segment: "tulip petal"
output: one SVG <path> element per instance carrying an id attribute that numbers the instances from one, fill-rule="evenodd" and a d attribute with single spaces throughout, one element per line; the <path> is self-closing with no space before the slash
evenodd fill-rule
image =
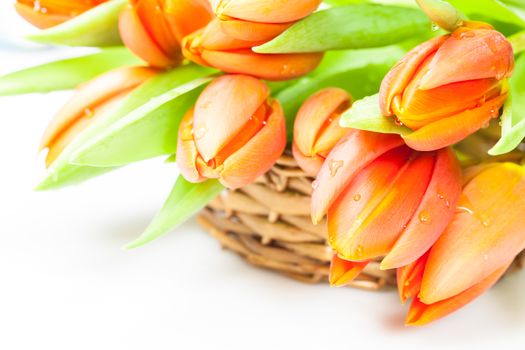
<path id="1" fill-rule="evenodd" d="M 20 16 L 33 25 L 41 29 L 49 28 L 64 22 L 71 18 L 70 16 L 58 13 L 54 14 L 45 13 L 40 11 L 36 11 L 33 6 L 29 6 L 25 4 L 15 3 L 14 5 L 16 10 Z"/>
<path id="2" fill-rule="evenodd" d="M 502 163 L 497 166 L 488 167 L 467 183 L 458 205 L 458 211 L 453 220 L 431 250 L 421 288 L 420 298 L 423 303 L 430 304 L 449 298 L 462 292 L 478 283 L 520 253 L 525 247 L 525 215 L 525 169 L 515 163 Z"/>
<path id="3" fill-rule="evenodd" d="M 312 221 L 316 223 L 320 222 L 323 218 L 331 205 L 341 194 L 357 173 L 377 158 L 392 149 L 402 145 L 403 141 L 398 135 L 388 134 L 382 134 L 356 130 L 351 130 L 334 148 L 323 165 L 314 184 L 314 189 L 312 195 Z M 336 170 L 336 165 L 340 165 Z"/>
<path id="4" fill-rule="evenodd" d="M 416 212 L 418 214 L 413 217 L 391 250 L 381 263 L 381 269 L 387 269 L 396 268 L 409 264 L 423 255 L 435 242 L 451 220 L 454 214 L 457 202 L 461 192 L 461 170 L 452 149 L 442 149 L 437 152 L 435 164 L 430 182 Z M 422 222 L 420 215 L 425 215 Z"/>
<path id="5" fill-rule="evenodd" d="M 475 108 L 481 104 L 499 94 L 501 85 L 500 81 L 493 79 L 482 79 L 470 81 L 463 81 L 442 86 L 429 90 L 423 90 L 419 88 L 418 83 L 422 75 L 426 70 L 422 69 L 408 85 L 403 94 L 402 99 L 398 104 L 394 103 L 393 107 L 394 112 L 400 121 L 411 129 L 415 130 L 444 117 L 452 116 L 465 110 Z"/>
<path id="6" fill-rule="evenodd" d="M 46 148 L 57 137 L 80 118 L 87 114 L 91 114 L 93 109 L 107 100 L 117 95 L 126 90 L 130 90 L 152 77 L 158 72 L 154 69 L 145 67 L 125 67 L 113 70 L 103 74 L 92 80 L 80 86 L 73 96 L 62 108 L 53 119 L 47 128 L 43 136 L 41 143 L 41 149 Z"/>
<path id="7" fill-rule="evenodd" d="M 203 50 L 201 57 L 203 61 L 207 63 L 208 65 L 229 73 L 245 74 L 255 76 L 264 79 L 274 81 L 290 80 L 304 75 L 316 68 L 321 61 L 324 53 L 286 54 L 257 54 L 249 49 L 238 49 L 240 50 L 224 51 Z"/>
<path id="8" fill-rule="evenodd" d="M 227 50 L 233 50 L 249 48 L 261 42 L 258 42 L 241 40 L 227 34 L 222 28 L 221 23 L 218 19 L 214 19 L 202 30 L 197 32 L 197 34 L 191 34 L 191 46 L 193 51 L 200 52 L 204 50 L 214 50 L 218 51 Z"/>
<path id="9" fill-rule="evenodd" d="M 262 175 L 270 169 L 284 152 L 286 145 L 286 130 L 283 110 L 279 102 L 275 99 L 271 105 L 271 111 L 264 127 L 243 146 L 224 161 L 222 170 L 220 172 L 220 182 L 225 186 L 232 189 L 240 188 L 252 182 L 258 177 Z"/>
<path id="10" fill-rule="evenodd" d="M 417 46 L 405 55 L 388 73 L 383 80 L 380 89 L 380 105 L 382 113 L 386 116 L 390 116 L 393 115 L 391 104 L 396 96 L 401 96 L 404 90 L 416 72 L 420 65 L 429 55 L 438 50 L 439 46 L 446 40 L 447 36 L 439 36 L 423 43 Z"/>
<path id="11" fill-rule="evenodd" d="M 165 17 L 171 31 L 179 42 L 186 36 L 201 28 L 205 27 L 214 17 L 213 12 L 208 0 L 166 0 L 164 7 Z"/>
<path id="12" fill-rule="evenodd" d="M 431 123 L 407 135 L 404 135 L 403 138 L 408 146 L 416 150 L 423 151 L 431 151 L 446 147 L 460 141 L 489 123 L 489 121 L 499 115 L 499 110 L 503 104 L 507 96 L 502 95 L 488 101 L 481 106 L 477 108 L 466 110 L 458 114 Z"/>
<path id="13" fill-rule="evenodd" d="M 194 183 L 202 182 L 206 179 L 201 175 L 197 169 L 197 160 L 199 156 L 193 137 L 193 124 L 194 110 L 192 107 L 186 114 L 181 121 L 179 128 L 179 132 L 177 144 L 176 162 L 182 176 L 188 181 Z"/>
<path id="14" fill-rule="evenodd" d="M 180 46 L 178 41 L 171 29 L 167 21 L 163 1 L 153 0 L 142 0 L 134 2 L 133 8 L 147 33 L 149 33 L 150 38 L 167 57 L 180 57 Z M 178 1 L 182 2 L 186 2 L 186 0 Z"/>
<path id="15" fill-rule="evenodd" d="M 216 156 L 222 148 L 238 135 L 259 108 L 267 99 L 270 93 L 268 87 L 258 79 L 249 76 L 239 75 L 225 75 L 214 80 L 202 93 L 196 103 L 194 117 L 194 139 L 200 154 L 206 163 Z"/>
<path id="16" fill-rule="evenodd" d="M 342 259 L 336 254 L 334 254 L 331 260 L 329 278 L 330 285 L 334 287 L 341 287 L 347 285 L 351 282 L 362 272 L 364 268 L 368 265 L 369 261 L 359 262 L 354 262 Z"/>
<path id="17" fill-rule="evenodd" d="M 504 35 L 494 30 L 488 29 L 476 29 L 460 28 L 453 33 L 440 47 L 429 66 L 429 70 L 422 79 L 420 85 L 420 89 L 431 89 L 448 84 L 463 81 L 489 78 L 502 79 L 508 77 L 512 74 L 514 63 L 514 57 L 512 47 Z"/>
<path id="18" fill-rule="evenodd" d="M 459 294 L 435 303 L 428 305 L 424 303 L 418 298 L 414 299 L 410 307 L 405 324 L 408 326 L 421 326 L 442 318 L 457 310 L 465 305 L 469 303 L 482 294 L 498 281 L 510 265 L 511 264 L 507 262 L 504 266 L 497 269 L 480 282 L 472 286 Z"/>
<path id="19" fill-rule="evenodd" d="M 105 101 L 102 105 L 98 106 L 78 117 L 78 119 L 66 129 L 65 129 L 54 138 L 47 146 L 49 149 L 46 158 L 46 166 L 49 167 L 58 157 L 62 152 L 77 136 L 79 134 L 90 125 L 96 121 L 110 115 L 116 111 L 120 105 L 128 96 L 130 92 L 129 91 L 125 91 Z"/>
<path id="20" fill-rule="evenodd" d="M 144 27 L 135 10 L 130 6 L 126 6 L 121 12 L 119 20 L 119 29 L 122 40 L 129 49 L 138 56 L 146 61 L 153 66 L 158 67 L 166 67 L 178 64 L 181 60 L 181 55 L 174 57 L 168 57 L 156 43 L 152 39 Z"/>
<path id="21" fill-rule="evenodd" d="M 277 36 L 293 24 L 293 22 L 289 23 L 260 23 L 248 21 L 244 21 L 231 18 L 220 21 L 221 27 L 226 34 L 239 40 L 250 41 L 254 42 L 258 40 L 261 44 L 271 40 Z M 251 45 L 255 47 L 259 45 Z"/>
<path id="22" fill-rule="evenodd" d="M 307 16 L 314 11 L 315 11 L 321 2 L 321 0 L 268 0 L 264 1 L 256 0 L 226 0 L 218 1 L 216 0 L 211 2 L 218 17 L 231 17 L 249 21 L 265 23 L 282 23 L 296 21 Z"/>
<path id="23" fill-rule="evenodd" d="M 397 269 L 397 282 L 398 292 L 400 299 L 403 304 L 409 299 L 417 296 L 419 292 L 423 275 L 424 270 L 428 257 L 428 252 L 420 258 L 405 266 L 401 267 Z"/>
<path id="24" fill-rule="evenodd" d="M 310 176 L 315 177 L 318 173 L 322 165 L 325 160 L 325 158 L 319 155 L 307 156 L 302 153 L 299 149 L 294 139 L 292 146 L 292 150 L 293 156 L 300 168 L 304 171 Z"/>
<path id="25" fill-rule="evenodd" d="M 429 183 L 434 165 L 434 154 L 419 154 L 406 147 L 400 147 L 380 157 L 359 173 L 329 210 L 328 217 L 329 242 L 342 258 L 354 261 L 367 260 L 386 255 L 395 243 L 402 232 L 415 213 Z"/>
<path id="26" fill-rule="evenodd" d="M 350 96 L 346 91 L 338 88 L 328 88 L 322 90 L 308 98 L 303 104 L 297 113 L 294 125 L 294 141 L 301 152 L 307 156 L 313 156 L 319 153 L 319 147 L 322 152 L 330 149 L 349 131 L 339 126 L 338 121 L 340 119 L 328 121 L 341 107 L 348 107 Z M 324 131 L 330 135 L 334 135 L 335 140 L 326 141 L 321 139 L 321 144 L 317 146 L 318 139 L 323 138 Z M 325 145 L 331 143 L 331 147 Z"/>

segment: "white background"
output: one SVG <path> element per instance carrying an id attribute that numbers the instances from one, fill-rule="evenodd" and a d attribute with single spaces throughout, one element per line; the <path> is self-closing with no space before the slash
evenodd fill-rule
<path id="1" fill-rule="evenodd" d="M 218 244 L 192 221 L 167 237 L 140 249 L 126 252 L 120 248 L 143 230 L 170 190 L 176 176 L 176 168 L 158 159 L 137 164 L 78 186 L 54 192 L 33 192 L 32 188 L 43 174 L 43 158 L 36 153 L 40 137 L 48 121 L 70 92 L 0 98 L 0 349 L 254 349 L 349 349 L 378 347 L 411 349 L 453 347 L 470 348 L 520 348 L 525 342 L 525 272 L 512 275 L 476 301 L 452 316 L 425 328 L 406 328 L 402 325 L 406 308 L 399 305 L 395 292 L 373 293 L 350 289 L 332 289 L 325 285 L 306 285 L 247 265 L 232 253 L 221 251 Z M 51 59 L 79 53 L 36 46 L 13 39 L 32 29 L 17 19 L 6 0 L 0 0 L 0 74 Z"/>

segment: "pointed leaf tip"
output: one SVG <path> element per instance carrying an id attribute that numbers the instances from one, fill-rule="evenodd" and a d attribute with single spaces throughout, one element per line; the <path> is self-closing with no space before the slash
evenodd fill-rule
<path id="1" fill-rule="evenodd" d="M 160 211 L 157 214 L 141 236 L 124 247 L 126 249 L 132 249 L 140 247 L 168 233 L 178 227 L 203 208 L 224 190 L 224 186 L 216 180 L 210 180 L 200 183 L 190 183 L 181 176 L 179 176 L 171 192 Z"/>
<path id="2" fill-rule="evenodd" d="M 350 109 L 343 113 L 340 120 L 340 124 L 342 127 L 351 128 L 389 134 L 398 134 L 403 136 L 408 134 L 412 131 L 403 125 L 397 125 L 392 117 L 386 117 L 382 114 L 379 103 L 379 94 L 368 96 L 355 102 Z"/>
<path id="3" fill-rule="evenodd" d="M 73 46 L 100 46 L 98 47 L 122 45 L 118 28 L 118 21 L 121 10 L 128 0 L 113 0 L 101 4 L 65 22 L 47 29 L 41 30 L 36 33 L 27 36 L 26 38 L 33 41 L 47 44 L 51 44 Z"/>

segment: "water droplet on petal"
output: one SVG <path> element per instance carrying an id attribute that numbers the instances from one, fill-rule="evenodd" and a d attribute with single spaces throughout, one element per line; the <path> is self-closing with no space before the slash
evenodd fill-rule
<path id="1" fill-rule="evenodd" d="M 485 215 L 484 213 L 479 215 L 479 218 L 481 222 L 484 227 L 489 227 L 491 222 L 490 218 L 486 213 Z"/>
<path id="2" fill-rule="evenodd" d="M 394 118 L 394 123 L 398 126 L 402 126 L 404 125 L 402 121 L 396 116 Z"/>
<path id="3" fill-rule="evenodd" d="M 465 212 L 472 215 L 474 214 L 473 210 L 467 207 L 463 206 L 459 206 L 456 208 L 458 212 Z"/>
<path id="4" fill-rule="evenodd" d="M 419 221 L 423 223 L 428 222 L 430 219 L 430 215 L 428 211 L 424 210 L 419 213 Z"/>
<path id="5" fill-rule="evenodd" d="M 331 160 L 329 164 L 329 168 L 331 177 L 334 177 L 337 173 L 340 168 L 344 165 L 344 161 L 340 160 Z"/>
<path id="6" fill-rule="evenodd" d="M 431 30 L 433 31 L 437 31 L 441 28 L 435 23 L 431 23 Z"/>
<path id="7" fill-rule="evenodd" d="M 362 245 L 358 245 L 355 251 L 355 253 L 354 251 L 356 257 L 360 257 L 363 256 L 364 252 L 364 249 Z"/>
<path id="8" fill-rule="evenodd" d="M 93 116 L 94 114 L 93 110 L 88 107 L 84 109 L 84 113 L 85 117 L 89 118 Z"/>
<path id="9" fill-rule="evenodd" d="M 194 138 L 197 140 L 202 139 L 206 134 L 208 130 L 207 129 L 205 126 L 200 126 L 196 131 L 194 128 Z"/>
<path id="10" fill-rule="evenodd" d="M 311 185 L 314 190 L 318 188 L 319 186 L 319 182 L 318 180 L 314 180 Z"/>
<path id="11" fill-rule="evenodd" d="M 356 194 L 353 196 L 353 200 L 357 202 L 360 201 L 361 197 L 361 196 L 360 194 Z"/>

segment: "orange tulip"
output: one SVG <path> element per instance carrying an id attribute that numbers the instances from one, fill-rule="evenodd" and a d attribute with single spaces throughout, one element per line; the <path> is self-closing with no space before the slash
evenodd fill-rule
<path id="1" fill-rule="evenodd" d="M 225 75 L 213 81 L 203 92 L 198 99 L 194 108 L 188 112 L 182 121 L 179 130 L 177 161 L 182 175 L 190 182 L 200 182 L 210 178 L 216 178 L 228 188 L 238 188 L 250 183 L 270 169 L 284 151 L 286 144 L 286 135 L 284 115 L 280 103 L 276 100 L 271 100 L 269 88 L 257 78 L 241 75 Z"/>
<path id="2" fill-rule="evenodd" d="M 112 113 L 131 92 L 135 88 L 156 74 L 156 70 L 144 67 L 126 67 L 110 71 L 80 86 L 72 97 L 55 116 L 44 133 L 41 143 L 41 149 L 48 149 L 46 163 L 47 167 L 56 159 L 68 144 L 82 131 L 96 120 L 102 119 Z"/>
<path id="3" fill-rule="evenodd" d="M 213 17 L 210 5 L 206 0 L 131 0 L 129 5 L 121 13 L 119 24 L 120 33 L 123 41 L 130 50 L 150 64 L 157 67 L 168 67 L 177 65 L 182 61 L 181 42 L 184 37 L 192 32 L 205 26 Z"/>
<path id="4" fill-rule="evenodd" d="M 299 166 L 307 173 L 312 176 L 316 176 L 324 161 L 332 149 L 336 144 L 349 130 L 339 126 L 340 114 L 351 106 L 351 97 L 346 91 L 336 88 L 328 88 L 318 92 L 306 100 L 299 110 L 296 117 L 294 127 L 293 148 L 293 154 Z"/>
<path id="5" fill-rule="evenodd" d="M 183 41 L 183 53 L 186 58 L 199 64 L 217 68 L 225 72 L 245 74 L 269 80 L 286 80 L 295 78 L 306 74 L 318 66 L 322 58 L 323 53 L 281 54 L 258 54 L 252 51 L 252 47 L 264 43 L 240 40 L 230 36 L 223 31 L 218 20 L 213 20 L 206 28 L 199 30 L 188 36 Z"/>
<path id="6" fill-rule="evenodd" d="M 339 258 L 353 263 L 366 261 L 385 256 L 381 264 L 381 268 L 388 269 L 407 265 L 422 256 L 435 242 L 453 216 L 456 202 L 461 190 L 459 166 L 452 151 L 448 149 L 431 152 L 420 152 L 407 148 L 399 136 L 351 130 L 332 150 L 321 168 L 313 186 L 312 203 L 312 220 L 317 223 L 327 214 L 328 222 L 329 242 Z M 348 267 L 355 268 L 355 264 Z"/>
<path id="7" fill-rule="evenodd" d="M 212 5 L 223 29 L 227 34 L 237 39 L 251 41 L 269 41 L 275 37 L 290 26 L 296 21 L 306 16 L 315 11 L 321 2 L 320 0 L 211 0 Z"/>
<path id="8" fill-rule="evenodd" d="M 465 27 L 461 27 L 451 34 L 434 38 L 418 46 L 411 51 L 387 74 L 382 83 L 380 91 L 380 104 L 384 116 L 395 116 L 396 120 L 414 131 L 404 137 L 406 144 L 417 150 L 426 151 L 439 149 L 457 142 L 488 124 L 491 119 L 499 116 L 499 111 L 507 96 L 507 79 L 512 73 L 514 63 L 512 47 L 503 35 L 486 24 L 467 23 Z"/>
<path id="9" fill-rule="evenodd" d="M 398 282 L 402 301 L 414 296 L 406 322 L 410 325 L 423 325 L 447 315 L 473 300 L 494 284 L 504 273 L 515 258 L 525 247 L 525 232 L 523 228 L 525 224 L 525 169 L 517 164 L 509 163 L 499 163 L 474 168 L 467 171 L 467 177 L 454 218 L 432 248 L 425 259 L 398 270 Z"/>
<path id="10" fill-rule="evenodd" d="M 68 20 L 108 0 L 22 0 L 18 0 L 15 4 L 15 9 L 26 21 L 39 28 L 43 29 L 55 26 Z"/>

